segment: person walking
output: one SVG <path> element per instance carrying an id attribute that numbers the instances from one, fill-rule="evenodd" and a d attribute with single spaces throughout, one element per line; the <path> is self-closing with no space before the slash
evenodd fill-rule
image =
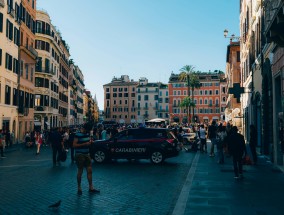
<path id="1" fill-rule="evenodd" d="M 199 130 L 198 135 L 199 133 L 200 143 L 200 151 L 203 152 L 207 153 L 207 149 L 206 130 L 203 123 L 202 125 L 201 123 Z"/>
<path id="2" fill-rule="evenodd" d="M 4 141 L 4 136 L 1 128 L 0 131 L 0 148 L 1 158 L 6 158 L 4 155 L 4 142 L 3 139 Z"/>
<path id="3" fill-rule="evenodd" d="M 224 164 L 224 142 L 226 135 L 225 127 L 221 124 L 220 124 L 217 129 L 216 142 L 217 149 L 218 153 L 218 163 L 220 164 Z"/>
<path id="4" fill-rule="evenodd" d="M 214 148 L 216 144 L 216 135 L 217 131 L 216 133 L 217 129 L 216 122 L 217 121 L 213 120 L 211 125 L 209 126 L 208 131 L 208 138 L 210 139 L 211 143 L 210 155 L 208 156 L 212 157 L 215 156 L 214 149 Z"/>
<path id="5" fill-rule="evenodd" d="M 77 166 L 78 171 L 77 172 L 77 186 L 78 190 L 77 191 L 78 195 L 82 195 L 81 180 L 84 168 L 85 168 L 87 172 L 87 177 L 89 185 L 89 193 L 100 193 L 100 191 L 94 188 L 92 180 L 92 165 L 91 158 L 89 153 L 89 149 L 91 144 L 93 141 L 90 137 L 89 133 L 92 128 L 92 127 L 88 122 L 81 127 L 81 131 L 78 133 L 76 133 L 73 143 L 73 146 L 75 150 L 75 159 Z"/>
<path id="6" fill-rule="evenodd" d="M 246 149 L 244 137 L 243 135 L 238 133 L 238 128 L 235 126 L 233 126 L 231 130 L 231 134 L 230 135 L 227 139 L 228 139 L 228 149 L 231 156 L 232 154 L 233 160 L 234 172 L 235 176 L 234 178 L 236 179 L 243 178 L 243 168 L 242 159 L 243 157 L 246 153 Z"/>
<path id="7" fill-rule="evenodd" d="M 36 155 L 39 155 L 40 151 L 40 148 L 43 142 L 43 139 L 42 135 L 40 131 L 36 131 L 35 136 L 35 142 L 37 149 Z"/>
<path id="8" fill-rule="evenodd" d="M 76 131 L 74 128 L 72 131 L 71 129 L 68 140 L 69 146 L 71 153 L 71 163 L 74 163 L 75 161 L 75 153 L 73 145 L 74 138 L 75 138 Z"/>
<path id="9" fill-rule="evenodd" d="M 252 155 L 253 161 L 255 165 L 257 162 L 257 155 L 256 151 L 257 141 L 257 131 L 254 125 L 252 123 L 250 126 L 250 139 L 249 144 Z"/>
<path id="10" fill-rule="evenodd" d="M 55 128 L 53 132 L 52 132 L 50 136 L 50 140 L 52 148 L 53 156 L 53 166 L 60 165 L 60 156 L 64 147 L 63 143 L 63 139 L 62 136 L 59 131 L 59 128 Z"/>

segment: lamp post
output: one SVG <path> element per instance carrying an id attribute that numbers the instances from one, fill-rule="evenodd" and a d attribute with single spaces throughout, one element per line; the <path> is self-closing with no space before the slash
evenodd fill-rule
<path id="1" fill-rule="evenodd" d="M 232 34 L 232 35 L 228 37 L 228 34 L 229 32 L 226 28 L 224 31 L 224 36 L 225 38 L 229 38 L 231 43 L 233 40 L 240 41 L 241 40 L 239 36 L 235 36 L 235 34 Z"/>

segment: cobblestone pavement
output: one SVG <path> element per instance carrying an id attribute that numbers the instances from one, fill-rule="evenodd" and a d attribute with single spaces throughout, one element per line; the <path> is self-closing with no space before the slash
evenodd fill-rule
<path id="1" fill-rule="evenodd" d="M 52 167 L 51 150 L 49 147 L 42 147 L 40 155 L 35 156 L 35 149 L 25 149 L 19 146 L 18 149 L 6 153 L 7 158 L 0 160 L 0 194 L 1 198 L 0 205 L 0 214 L 106 214 L 170 214 L 174 207 L 192 161 L 194 154 L 182 152 L 179 157 L 168 159 L 164 165 L 152 165 L 148 159 L 130 163 L 124 160 L 101 165 L 93 163 L 93 176 L 94 186 L 102 191 L 100 194 L 89 194 L 85 171 L 82 180 L 83 196 L 77 196 L 76 177 L 76 165 L 70 163 L 70 158 L 59 167 Z M 63 200 L 58 210 L 52 210 L 48 208 L 49 205 L 58 201 Z"/>
<path id="2" fill-rule="evenodd" d="M 217 164 L 217 157 L 210 157 L 206 154 L 181 152 L 179 157 L 168 159 L 164 165 L 153 165 L 147 160 L 142 160 L 138 162 L 130 162 L 122 160 L 103 165 L 93 164 L 93 179 L 95 187 L 101 190 L 100 194 L 92 195 L 88 193 L 88 187 L 85 172 L 83 176 L 83 196 L 76 196 L 76 166 L 68 160 L 58 167 L 52 167 L 50 147 L 44 147 L 39 156 L 35 156 L 35 149 L 31 150 L 19 148 L 6 153 L 7 158 L 0 160 L 0 214 L 88 214 L 111 215 L 220 215 L 284 215 L 283 197 L 284 193 L 284 173 L 276 168 L 264 157 L 260 156 L 258 166 L 244 166 L 244 180 L 235 180 L 234 177 L 231 158 L 226 158 L 224 165 Z M 62 199 L 62 203 L 58 210 L 48 210 L 48 205 L 56 202 Z"/>

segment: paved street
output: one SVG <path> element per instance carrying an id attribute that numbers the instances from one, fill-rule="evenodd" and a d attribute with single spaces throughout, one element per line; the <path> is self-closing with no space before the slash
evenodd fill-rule
<path id="1" fill-rule="evenodd" d="M 76 166 L 70 163 L 70 158 L 59 167 L 52 167 L 50 147 L 43 147 L 40 155 L 35 157 L 35 149 L 24 149 L 20 146 L 6 152 L 7 158 L 0 160 L 0 183 L 1 189 L 0 214 L 103 214 L 145 214 L 168 215 L 196 214 L 200 215 L 221 214 L 229 215 L 234 214 L 280 215 L 284 213 L 284 206 L 282 202 L 284 190 L 284 176 L 282 172 L 276 169 L 262 157 L 258 166 L 245 166 L 244 179 L 240 181 L 233 179 L 231 160 L 227 157 L 225 165 L 216 164 L 216 157 L 212 158 L 205 154 L 195 153 L 187 153 L 183 151 L 179 157 L 168 159 L 164 165 L 157 166 L 152 164 L 147 160 L 132 163 L 122 160 L 103 165 L 93 164 L 93 179 L 95 187 L 101 190 L 100 194 L 92 195 L 88 193 L 88 187 L 85 172 L 83 176 L 83 196 L 77 196 L 76 181 Z M 62 199 L 62 204 L 58 210 L 47 209 L 49 205 L 58 201 Z"/>

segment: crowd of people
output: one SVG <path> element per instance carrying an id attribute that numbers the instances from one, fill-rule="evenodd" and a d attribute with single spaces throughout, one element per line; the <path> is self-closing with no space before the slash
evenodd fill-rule
<path id="1" fill-rule="evenodd" d="M 62 155 L 67 149 L 71 151 L 70 155 L 72 163 L 76 162 L 78 170 L 77 175 L 78 195 L 82 194 L 81 179 L 84 167 L 86 168 L 89 185 L 89 192 L 96 193 L 101 192 L 94 188 L 92 182 L 92 174 L 91 159 L 89 153 L 89 147 L 92 142 L 96 140 L 104 140 L 114 136 L 119 132 L 131 128 L 143 127 L 166 128 L 171 129 L 182 146 L 183 143 L 183 136 L 185 132 L 196 134 L 196 144 L 195 151 L 200 150 L 201 153 L 209 153 L 209 157 L 214 157 L 217 151 L 218 164 L 224 164 L 224 155 L 231 156 L 233 160 L 234 171 L 236 179 L 244 177 L 243 176 L 242 162 L 247 153 L 244 136 L 238 133 L 238 128 L 227 123 L 224 125 L 213 120 L 211 124 L 179 124 L 167 125 L 162 123 L 160 124 L 127 124 L 129 125 L 116 124 L 105 126 L 99 123 L 95 126 L 87 123 L 79 127 L 67 128 L 56 128 L 49 130 L 27 132 L 25 136 L 25 146 L 29 148 L 36 148 L 36 155 L 40 154 L 41 145 L 52 146 L 52 160 L 54 166 L 59 166 L 62 159 Z M 1 157 L 5 157 L 3 153 L 4 146 L 8 147 L 13 144 L 13 132 L 0 130 L 0 143 Z M 252 125 L 250 127 L 250 137 L 249 144 L 254 164 L 257 162 L 256 148 L 257 140 L 256 128 Z M 207 141 L 209 139 L 211 143 L 211 147 L 208 152 Z"/>

